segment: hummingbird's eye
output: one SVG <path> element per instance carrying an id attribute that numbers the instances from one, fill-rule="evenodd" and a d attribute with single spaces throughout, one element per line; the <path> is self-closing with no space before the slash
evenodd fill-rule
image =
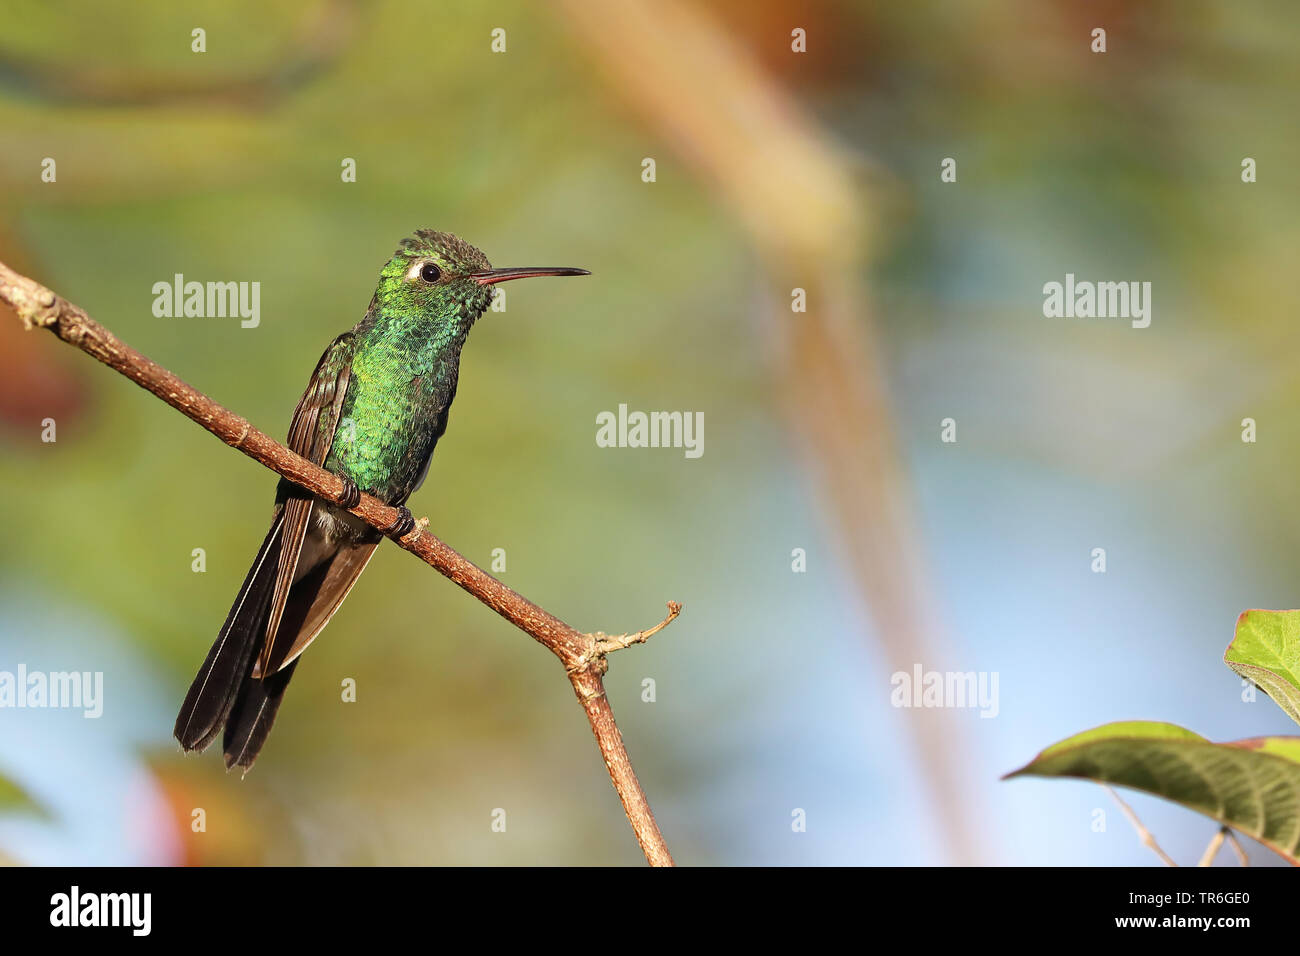
<path id="1" fill-rule="evenodd" d="M 436 283 L 440 278 L 442 273 L 439 267 L 435 264 L 430 262 L 423 265 L 420 272 L 421 278 L 428 283 Z"/>

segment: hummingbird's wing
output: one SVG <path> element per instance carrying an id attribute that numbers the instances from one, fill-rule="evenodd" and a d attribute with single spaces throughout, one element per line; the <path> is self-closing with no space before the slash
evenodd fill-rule
<path id="1" fill-rule="evenodd" d="M 185 750 L 204 749 L 224 727 L 223 747 L 227 767 L 251 768 L 266 739 L 296 665 L 296 658 L 333 616 L 368 562 L 383 536 L 367 529 L 354 538 L 326 536 L 312 519 L 314 507 L 325 507 L 305 490 L 282 480 L 271 529 L 217 639 L 195 679 L 178 716 L 175 733 Z M 350 378 L 355 331 L 338 337 L 323 355 L 294 413 L 290 428 L 289 448 L 320 466 L 327 460 L 338 428 Z"/>
<path id="2" fill-rule="evenodd" d="M 324 465 L 337 430 L 350 377 L 354 334 L 349 332 L 338 337 L 323 354 L 295 411 L 290 425 L 288 442 L 290 449 L 317 465 Z M 264 641 L 252 676 L 261 677 L 271 672 L 268 668 L 290 591 L 294 584 L 303 544 L 310 522 L 315 499 L 303 489 L 290 486 L 286 493 L 278 570 L 274 585 Z"/>
<path id="3" fill-rule="evenodd" d="M 249 766 L 257 751 L 253 739 L 264 740 L 292 670 L 288 670 L 265 683 L 252 675 L 260 655 L 264 654 L 284 610 L 287 585 L 294 575 L 310 516 L 311 496 L 287 482 L 282 482 L 271 527 L 222 627 L 187 694 L 175 724 L 175 736 L 186 750 L 203 749 L 225 728 L 228 745 L 234 729 L 240 729 L 237 751 L 242 765 Z M 328 453 L 347 386 L 354 333 L 344 333 L 326 349 L 297 408 L 290 428 L 290 446 L 315 463 L 322 463 Z M 268 629 L 268 622 L 274 602 L 277 624 Z"/>
<path id="4" fill-rule="evenodd" d="M 267 607 L 258 650 L 236 690 L 225 723 L 223 749 L 227 767 L 250 768 L 265 743 L 302 649 L 320 632 L 346 597 L 382 538 L 377 532 L 352 540 L 327 540 L 312 518 L 315 509 L 324 506 L 302 489 L 283 481 L 279 495 L 283 517 L 273 586 L 268 588 Z M 295 412 L 290 427 L 288 446 L 308 460 L 324 465 L 338 428 L 350 378 L 354 332 L 339 337 L 323 355 Z"/>
<path id="5" fill-rule="evenodd" d="M 295 661 L 332 618 L 368 564 L 382 538 L 379 533 L 368 530 L 359 540 L 339 543 L 306 574 L 295 581 L 291 590 L 265 673 L 273 674 Z"/>

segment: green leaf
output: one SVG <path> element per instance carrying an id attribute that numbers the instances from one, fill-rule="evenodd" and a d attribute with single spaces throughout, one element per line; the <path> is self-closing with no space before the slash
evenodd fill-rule
<path id="1" fill-rule="evenodd" d="M 1225 651 L 1224 662 L 1240 676 L 1250 679 L 1294 720 L 1300 724 L 1300 610 L 1281 611 L 1249 610 L 1240 615 L 1233 640 Z"/>
<path id="2" fill-rule="evenodd" d="M 1031 763 L 1003 777 L 1031 776 L 1080 778 L 1137 789 L 1171 800 L 1232 827 L 1268 846 L 1293 864 L 1300 865 L 1300 737 L 1266 737 L 1217 744 L 1176 725 L 1157 722 L 1135 721 L 1107 724 L 1060 741 L 1041 752 Z"/>

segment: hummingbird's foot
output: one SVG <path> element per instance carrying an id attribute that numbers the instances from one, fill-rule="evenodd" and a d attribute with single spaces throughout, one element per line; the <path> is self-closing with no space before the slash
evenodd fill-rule
<path id="1" fill-rule="evenodd" d="M 402 505 L 397 505 L 398 516 L 390 526 L 385 529 L 383 534 L 401 538 L 408 534 L 416 525 L 416 521 L 408 508 Z"/>
<path id="2" fill-rule="evenodd" d="M 341 499 L 340 506 L 349 511 L 354 508 L 359 504 L 361 497 L 361 493 L 358 487 L 354 481 L 348 477 L 340 475 L 339 477 L 344 487 L 344 491 Z"/>

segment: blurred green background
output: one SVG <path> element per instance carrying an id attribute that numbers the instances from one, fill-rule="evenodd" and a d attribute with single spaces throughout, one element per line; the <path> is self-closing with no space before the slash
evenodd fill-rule
<path id="1" fill-rule="evenodd" d="M 1249 706 L 1220 658 L 1240 609 L 1296 605 L 1297 345 L 1294 9 L 1279 3 L 627 3 L 139 3 L 121 7 L 10 0 L 0 50 L 0 259 L 81 305 L 124 340 L 266 431 L 280 437 L 323 346 L 362 316 L 378 271 L 400 238 L 423 226 L 458 232 L 498 265 L 581 265 L 592 279 L 506 285 L 508 311 L 484 316 L 466 349 L 452 423 L 411 510 L 480 566 L 505 549 L 504 582 L 583 630 L 630 631 L 655 623 L 669 598 L 687 606 L 671 629 L 613 659 L 607 686 L 633 761 L 679 863 L 1149 863 L 1118 813 L 1101 834 L 1090 823 L 1105 794 L 1088 784 L 996 781 L 1053 740 L 1113 718 L 1171 719 L 1217 740 L 1291 730 L 1267 700 Z M 0 710 L 0 770 L 41 808 L 0 815 L 0 855 L 25 863 L 621 864 L 641 859 L 580 710 L 551 656 L 419 562 L 387 545 L 303 664 L 254 773 L 227 776 L 216 753 L 184 758 L 168 735 L 175 710 L 266 530 L 275 479 L 121 378 L 0 314 L 1 669 L 104 670 L 105 716 Z M 999 672 L 1001 712 L 922 715 L 889 706 L 889 673 L 917 658 L 928 668 Z M 1041 285 L 1065 276 L 1154 282 L 1153 325 L 1043 318 Z M 629 408 L 703 411 L 705 454 L 596 447 L 595 414 Z M 153 283 L 185 278 L 261 282 L 261 323 L 153 317 Z M 1194 858 L 1213 832 L 1210 823 L 1139 796 L 1132 802 L 1172 855 Z M 917 657 L 905 622 L 931 613 Z M 789 312 L 793 286 L 811 290 L 809 314 Z M 1108 574 L 1089 572 L 1091 548 L 1108 548 Z M 1108 29 L 1108 53 L 1089 52 L 1092 27 Z M 937 440 L 946 416 L 959 421 L 955 446 Z M 1239 441 L 1244 416 L 1259 421 L 1258 443 Z M 1244 156 L 1258 160 L 1259 183 L 1240 182 Z M 939 182 L 942 158 L 957 158 L 958 182 Z M 791 549 L 808 551 L 808 573 L 791 573 Z M 808 53 L 791 52 L 791 29 L 807 30 Z M 340 702 L 343 679 L 357 680 L 357 703 Z M 207 832 L 190 832 L 194 807 L 207 810 Z M 40 441 L 44 418 L 57 420 L 57 443 Z M 43 158 L 57 160 L 57 182 L 41 182 Z M 206 29 L 206 53 L 191 52 L 193 28 Z"/>

